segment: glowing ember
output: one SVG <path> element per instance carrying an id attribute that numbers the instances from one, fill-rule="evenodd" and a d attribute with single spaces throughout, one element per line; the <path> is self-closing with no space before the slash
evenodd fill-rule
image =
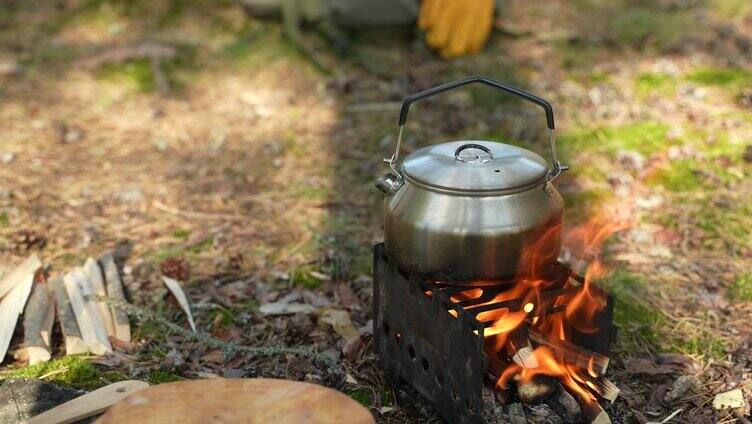
<path id="1" fill-rule="evenodd" d="M 586 224 L 569 232 L 564 243 L 571 251 L 579 253 L 590 260 L 581 284 L 571 278 L 561 287 L 551 287 L 555 282 L 545 278 L 542 259 L 552 255 L 544 250 L 553 244 L 547 238 L 558 236 L 558 228 L 553 228 L 535 243 L 524 251 L 518 276 L 509 289 L 505 289 L 485 302 L 477 301 L 484 296 L 484 289 L 474 288 L 454 294 L 450 298 L 454 303 L 467 302 L 465 308 L 472 314 L 474 309 L 500 302 L 509 302 L 496 308 L 475 314 L 477 319 L 485 325 L 484 334 L 486 352 L 500 359 L 506 366 L 498 377 L 497 387 L 505 389 L 512 378 L 526 382 L 538 376 L 547 376 L 559 379 L 570 391 L 587 403 L 597 402 L 594 393 L 600 393 L 592 380 L 598 376 L 591 356 L 585 368 L 583 359 L 578 365 L 569 362 L 559 353 L 542 344 L 532 351 L 538 366 L 534 368 L 526 368 L 509 360 L 514 351 L 510 351 L 510 341 L 517 330 L 526 331 L 532 329 L 550 339 L 568 341 L 572 339 L 571 331 L 589 334 L 599 331 L 595 316 L 606 307 L 606 301 L 601 292 L 593 287 L 592 281 L 604 275 L 606 271 L 598 256 L 606 239 L 615 232 L 626 228 L 625 224 L 608 223 L 596 218 Z M 547 296 L 546 292 L 557 289 L 556 294 Z M 448 312 L 456 316 L 457 312 L 451 309 Z"/>

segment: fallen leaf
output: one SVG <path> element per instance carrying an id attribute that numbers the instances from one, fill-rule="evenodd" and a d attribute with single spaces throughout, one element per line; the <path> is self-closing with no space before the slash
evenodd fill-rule
<path id="1" fill-rule="evenodd" d="M 260 313 L 265 316 L 284 315 L 301 313 L 306 314 L 312 314 L 317 312 L 318 308 L 308 304 L 279 302 L 275 302 L 262 305 L 258 308 Z"/>
<path id="2" fill-rule="evenodd" d="M 682 397 L 690 389 L 694 386 L 695 380 L 693 376 L 687 375 L 682 375 L 675 380 L 670 390 L 666 394 L 664 398 L 666 402 L 672 402 Z"/>
<path id="3" fill-rule="evenodd" d="M 352 384 L 355 385 L 359 384 L 358 382 L 351 374 L 347 373 L 346 376 L 346 381 L 348 384 Z"/>
<path id="4" fill-rule="evenodd" d="M 220 350 L 216 350 L 211 352 L 210 352 L 202 356 L 201 359 L 204 362 L 209 362 L 218 364 L 222 364 L 224 361 L 222 352 Z"/>
<path id="5" fill-rule="evenodd" d="M 325 309 L 319 317 L 319 324 L 326 324 L 331 325 L 335 332 L 344 338 L 348 342 L 359 338 L 360 336 L 358 332 L 354 327 L 347 311 L 330 309 Z"/>
<path id="6" fill-rule="evenodd" d="M 336 284 L 336 290 L 340 300 L 340 304 L 347 309 L 358 309 L 361 307 L 359 301 L 357 297 L 348 284 L 344 283 Z"/>
<path id="7" fill-rule="evenodd" d="M 652 375 L 656 375 L 669 374 L 674 372 L 674 368 L 666 365 L 658 365 L 648 358 L 636 358 L 625 361 L 626 369 L 635 374 Z"/>
<path id="8" fill-rule="evenodd" d="M 745 403 L 743 394 L 742 389 L 738 388 L 733 390 L 717 394 L 714 398 L 712 404 L 713 408 L 717 410 L 722 410 L 728 408 L 736 409 L 744 407 Z"/>

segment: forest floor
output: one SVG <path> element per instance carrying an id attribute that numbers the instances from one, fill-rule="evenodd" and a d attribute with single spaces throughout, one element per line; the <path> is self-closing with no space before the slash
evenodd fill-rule
<path id="1" fill-rule="evenodd" d="M 392 388 L 380 373 L 368 337 L 371 315 L 371 248 L 381 237 L 381 194 L 372 186 L 393 146 L 399 102 L 406 95 L 465 75 L 482 74 L 521 86 L 549 100 L 555 108 L 559 144 L 565 163 L 572 168 L 556 183 L 566 202 L 565 224 L 573 228 L 604 209 L 620 208 L 634 224 L 613 236 L 605 251 L 610 274 L 599 283 L 615 295 L 619 339 L 614 346 L 612 380 L 623 390 L 613 414 L 631 422 L 659 421 L 680 408 L 673 422 L 733 422 L 739 418 L 709 406 L 715 394 L 738 387 L 752 395 L 752 236 L 752 6 L 746 1 L 507 1 L 488 46 L 481 54 L 452 61 L 440 60 L 409 32 L 385 31 L 351 34 L 349 49 L 339 55 L 312 30 L 303 40 L 314 48 L 317 65 L 286 40 L 280 23 L 249 19 L 236 4 L 219 2 L 4 1 L 0 16 L 0 262 L 7 269 L 33 250 L 41 256 L 49 274 L 59 273 L 121 243 L 134 248 L 124 270 L 132 304 L 149 312 L 135 321 L 134 341 L 114 359 L 62 358 L 42 366 L 24 367 L 7 356 L 1 375 L 40 377 L 87 390 L 123 378 L 143 378 L 153 383 L 216 376 L 271 376 L 318 382 L 342 390 L 370 408 L 381 422 L 438 422 L 436 413 L 409 390 Z M 473 88 L 416 106 L 407 128 L 406 150 L 458 137 L 503 140 L 544 152 L 544 122 L 539 111 L 482 88 Z M 165 263 L 183 279 L 201 332 L 241 345 L 307 347 L 318 352 L 311 357 L 227 351 L 192 339 L 189 333 L 165 331 L 163 321 L 183 324 L 180 310 L 168 302 L 160 278 Z M 346 310 L 354 327 L 364 333 L 365 346 L 341 353 L 344 341 L 320 316 Z M 288 296 L 321 309 L 318 315 L 262 316 L 259 306 Z M 695 378 L 694 388 L 678 399 L 665 401 L 665 393 L 682 374 Z M 142 54 L 145 49 L 161 58 L 154 63 Z"/>

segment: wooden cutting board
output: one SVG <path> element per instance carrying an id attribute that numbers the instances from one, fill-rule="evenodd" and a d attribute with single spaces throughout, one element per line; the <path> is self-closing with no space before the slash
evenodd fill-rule
<path id="1" fill-rule="evenodd" d="M 366 408 L 344 394 L 334 390 L 313 384 L 273 379 L 211 379 L 178 382 L 149 387 L 119 401 L 97 420 L 97 424 L 131 423 L 144 424 L 179 423 L 183 424 L 202 423 L 258 423 L 289 424 L 322 423 L 373 424 L 375 420 Z"/>

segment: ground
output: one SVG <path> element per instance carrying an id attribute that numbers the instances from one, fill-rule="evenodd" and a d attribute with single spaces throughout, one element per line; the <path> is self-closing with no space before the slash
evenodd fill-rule
<path id="1" fill-rule="evenodd" d="M 351 33 L 349 49 L 338 54 L 312 31 L 305 36 L 315 55 L 304 54 L 287 40 L 279 23 L 249 19 L 233 2 L 162 0 L 156 2 L 85 0 L 26 2 L 5 0 L 0 15 L 0 262 L 7 269 L 31 251 L 38 252 L 51 276 L 126 241 L 134 248 L 124 270 L 132 303 L 143 311 L 134 317 L 136 344 L 121 347 L 118 359 L 67 358 L 27 369 L 6 357 L 4 376 L 40 377 L 86 390 L 122 378 L 142 378 L 154 383 L 211 376 L 274 376 L 321 382 L 347 392 L 385 422 L 438 418 L 409 391 L 393 389 L 381 376 L 369 344 L 350 358 L 340 358 L 341 337 L 311 317 L 271 318 L 260 315 L 258 307 L 296 290 L 331 308 L 348 310 L 355 328 L 366 328 L 370 317 L 371 244 L 381 238 L 381 194 L 372 187 L 394 142 L 399 101 L 406 95 L 467 74 L 483 74 L 527 88 L 554 104 L 561 157 L 572 168 L 556 183 L 566 202 L 565 223 L 572 228 L 604 210 L 617 210 L 633 224 L 610 239 L 606 251 L 611 274 L 599 283 L 615 294 L 619 339 L 614 349 L 612 379 L 623 389 L 613 414 L 631 422 L 659 421 L 680 408 L 674 422 L 733 422 L 739 415 L 711 410 L 713 394 L 742 386 L 749 401 L 752 332 L 747 319 L 752 311 L 752 203 L 752 6 L 745 0 L 705 1 L 505 1 L 491 42 L 481 54 L 453 61 L 441 61 L 407 30 Z M 407 127 L 406 150 L 459 137 L 503 140 L 545 152 L 543 113 L 482 88 L 474 88 L 415 106 Z M 184 326 L 180 312 L 167 299 L 158 277 L 166 262 L 184 278 L 200 332 L 243 346 L 283 346 L 319 349 L 316 355 L 245 351 L 191 336 L 165 324 Z M 697 378 L 693 388 L 677 400 L 665 401 L 663 396 L 681 374 Z M 122 46 L 168 46 L 158 64 Z"/>

